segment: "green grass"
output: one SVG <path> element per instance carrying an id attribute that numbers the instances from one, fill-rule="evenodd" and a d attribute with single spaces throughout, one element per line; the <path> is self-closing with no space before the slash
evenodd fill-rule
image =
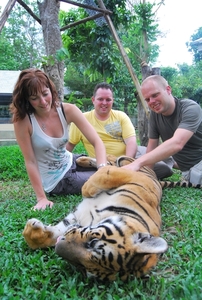
<path id="1" fill-rule="evenodd" d="M 168 251 L 163 255 L 156 268 L 152 271 L 148 280 L 139 280 L 135 278 L 131 278 L 128 283 L 124 283 L 119 280 L 115 282 L 105 284 L 101 282 L 92 281 L 85 278 L 73 267 L 58 257 L 52 249 L 34 251 L 28 248 L 22 236 L 22 231 L 27 220 L 32 217 L 37 217 L 47 224 L 59 222 L 82 198 L 78 196 L 58 197 L 51 197 L 55 204 L 52 209 L 47 209 L 43 211 L 34 211 L 30 209 L 35 203 L 35 195 L 30 185 L 25 169 L 23 159 L 18 146 L 0 147 L 0 213 L 1 217 L 0 234 L 0 299 L 4 300 L 19 299 L 43 300 L 82 299 L 96 300 L 141 299 L 169 300 L 174 299 L 195 300 L 202 299 L 202 244 L 201 207 L 201 190 L 189 188 L 164 189 L 161 207 L 163 223 L 162 230 L 162 235 L 167 241 L 169 245 Z M 83 148 L 79 146 L 76 151 L 83 152 Z M 171 179 L 179 176 L 175 174 Z"/>

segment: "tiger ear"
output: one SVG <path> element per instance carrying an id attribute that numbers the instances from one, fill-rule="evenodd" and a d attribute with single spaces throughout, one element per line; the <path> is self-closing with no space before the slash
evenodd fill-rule
<path id="1" fill-rule="evenodd" d="M 162 238 L 160 237 L 156 237 L 152 236 L 149 234 L 140 233 L 136 233 L 135 235 L 134 242 L 135 249 L 137 253 L 156 253 L 154 254 L 160 253 L 164 253 L 168 249 L 168 245 L 166 241 Z M 137 237 L 138 235 L 138 239 Z"/>
<path id="2" fill-rule="evenodd" d="M 119 167 L 121 167 L 125 165 L 127 165 L 133 162 L 135 159 L 127 156 L 121 156 L 119 157 L 118 157 L 116 161 L 116 165 Z"/>

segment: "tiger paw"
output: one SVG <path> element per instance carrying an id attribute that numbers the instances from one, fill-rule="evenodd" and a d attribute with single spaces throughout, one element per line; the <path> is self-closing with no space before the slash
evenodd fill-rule
<path id="1" fill-rule="evenodd" d="M 54 237 L 54 232 L 53 234 L 52 226 L 47 226 L 37 219 L 32 218 L 28 220 L 24 228 L 23 233 L 22 233 L 26 241 L 30 248 L 34 249 L 41 248 L 46 248 L 52 246 L 54 246 L 56 242 L 56 237 Z"/>
<path id="2" fill-rule="evenodd" d="M 94 158 L 89 157 L 85 156 L 80 156 L 82 157 L 78 157 L 76 160 L 76 162 L 79 166 L 83 167 L 92 168 L 90 167 L 94 168 L 98 168 L 97 167 L 96 159 Z"/>

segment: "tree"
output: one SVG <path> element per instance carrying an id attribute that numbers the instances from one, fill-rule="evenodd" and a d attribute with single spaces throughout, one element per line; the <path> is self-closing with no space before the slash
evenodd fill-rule
<path id="1" fill-rule="evenodd" d="M 187 47 L 188 47 L 188 51 L 192 53 L 193 55 L 193 61 L 196 63 L 200 61 L 202 61 L 202 51 L 199 51 L 197 46 L 196 45 L 191 42 L 193 42 L 198 39 L 201 38 L 202 38 L 202 27 L 201 27 L 197 29 L 194 34 L 190 37 L 190 41 L 186 43 Z"/>
<path id="2" fill-rule="evenodd" d="M 63 46 L 68 49 L 71 61 L 80 62 L 85 66 L 85 73 L 93 79 L 91 80 L 97 80 L 101 75 L 104 81 L 111 81 L 117 72 L 117 67 L 120 63 L 120 54 L 118 51 L 114 51 L 115 43 L 105 19 L 102 16 L 102 20 L 98 20 L 98 22 L 92 21 L 87 22 L 68 29 L 62 34 Z M 130 17 L 125 7 L 125 1 L 120 1 L 114 0 L 112 1 L 106 1 L 107 9 L 112 11 L 112 19 L 115 27 L 117 28 L 121 22 L 124 26 L 128 26 Z M 68 12 L 60 14 L 60 18 L 61 26 L 80 20 L 88 16 L 87 12 L 81 8 L 77 10 L 73 9 Z"/>
<path id="3" fill-rule="evenodd" d="M 58 56 L 61 54 L 57 55 L 60 50 L 62 46 L 60 31 L 58 20 L 59 4 L 59 0 L 45 0 L 42 2 L 37 2 L 40 14 L 41 21 L 22 0 L 17 1 L 42 25 L 45 45 L 46 51 L 46 58 L 44 59 L 43 66 L 45 70 L 54 82 L 58 91 L 60 97 L 62 100 L 63 90 L 63 83 L 64 63 L 60 60 L 58 60 Z M 107 4 L 114 9 L 115 8 L 120 7 L 120 12 L 115 10 L 114 17 L 115 22 L 121 15 L 122 19 L 126 18 L 126 14 L 124 13 L 125 1 L 114 0 L 112 1 L 107 1 Z M 107 46 L 104 50 L 108 50 Z M 88 0 L 92 3 L 93 1 Z"/>
<path id="4" fill-rule="evenodd" d="M 62 48 L 62 42 L 61 38 L 59 22 L 58 17 L 60 5 L 59 1 L 51 0 L 44 0 L 42 3 L 38 2 L 38 6 L 40 14 L 42 29 L 43 27 L 43 34 L 46 52 L 48 58 L 46 62 L 44 61 L 43 65 L 44 71 L 48 74 L 55 84 L 60 100 L 63 100 L 64 88 L 63 89 L 64 75 L 64 62 L 57 59 L 57 51 Z"/>
<path id="5" fill-rule="evenodd" d="M 126 1 L 114 0 L 106 0 L 105 3 L 108 9 L 113 10 L 112 18 L 113 24 L 108 14 L 105 16 L 108 26 L 103 22 L 103 26 L 98 31 L 100 30 L 99 35 L 96 36 L 96 32 L 97 28 L 94 28 L 90 33 L 92 38 L 94 36 L 94 45 L 97 45 L 93 49 L 90 63 L 90 67 L 86 72 L 95 69 L 94 75 L 100 74 L 104 75 L 104 79 L 113 79 L 114 77 L 110 78 L 110 74 L 116 75 L 120 61 L 120 56 L 117 56 L 118 51 L 112 51 L 118 47 L 125 62 L 135 85 L 140 98 L 144 104 L 139 85 L 138 79 L 133 69 L 124 49 L 116 36 L 116 29 L 120 23 L 126 27 L 130 24 L 130 13 L 126 7 Z M 38 2 L 38 6 L 40 14 L 40 19 L 35 16 L 29 9 L 22 0 L 17 1 L 42 25 L 45 45 L 46 53 L 46 58 L 44 61 L 43 66 L 45 70 L 55 83 L 61 100 L 62 100 L 63 90 L 63 75 L 64 65 L 63 61 L 58 60 L 62 45 L 58 20 L 59 5 L 59 1 L 55 0 L 44 0 L 42 3 Z M 143 42 L 141 46 L 141 54 L 144 45 L 144 56 L 150 52 L 147 31 L 148 19 L 147 21 L 149 11 L 145 5 L 145 0 L 143 1 L 140 12 L 141 12 L 143 17 L 142 22 L 142 32 Z M 89 63 L 88 58 L 90 44 L 86 44 L 83 39 L 84 33 L 80 34 L 82 43 L 80 49 L 77 45 L 76 49 L 74 45 L 77 39 L 73 39 L 70 45 L 73 47 L 72 58 L 76 52 L 78 58 L 78 54 L 82 53 L 84 63 Z M 104 12 L 106 10 L 105 6 L 101 0 L 97 0 L 97 2 Z M 99 52 L 95 53 L 95 49 L 99 49 Z M 87 2 L 91 3 L 94 2 L 90 0 Z M 85 44 L 89 46 L 84 48 Z M 114 38 L 112 40 L 111 33 Z M 110 27 L 111 35 L 109 32 Z M 115 39 L 116 45 L 114 42 Z"/>
<path id="6" fill-rule="evenodd" d="M 178 65 L 178 69 L 168 67 L 164 68 L 161 69 L 162 76 L 165 77 L 169 84 L 172 88 L 172 91 L 173 95 L 180 99 L 185 98 L 190 98 L 194 100 L 200 104 L 202 107 L 202 85 L 201 81 L 202 73 L 202 61 L 199 62 L 194 64 L 190 66 L 186 64 Z"/>
<path id="7" fill-rule="evenodd" d="M 41 60 L 41 56 L 44 55 L 44 48 L 43 44 L 41 26 L 37 24 L 36 20 L 32 18 L 29 13 L 25 11 L 23 7 L 17 3 L 16 3 L 11 12 L 6 25 L 3 29 L 1 35 L 0 39 L 1 47 L 1 57 L 5 57 L 4 58 L 0 64 L 0 69 L 16 70 L 20 70 L 31 67 L 38 66 Z M 26 3 L 31 5 L 33 12 L 37 10 L 36 4 L 30 3 L 26 0 Z M 5 59 L 7 57 L 9 59 Z"/>
<path id="8" fill-rule="evenodd" d="M 15 58 L 15 50 L 13 46 L 11 45 L 9 41 L 6 37 L 4 32 L 2 32 L 0 36 L 0 54 L 1 52 L 0 59 L 0 69 L 3 70 L 19 70 L 19 66 L 18 63 Z"/>
<path id="9" fill-rule="evenodd" d="M 124 28 L 120 31 L 120 36 L 122 40 L 124 45 L 129 49 L 128 53 L 129 57 L 135 65 L 135 69 L 138 69 L 142 62 L 151 63 L 155 62 L 158 56 L 159 50 L 159 46 L 155 43 L 160 33 L 156 19 L 155 11 L 156 5 L 149 3 L 139 3 L 138 5 L 134 5 L 133 16 L 133 23 L 132 21 L 128 30 Z"/>
<path id="10" fill-rule="evenodd" d="M 36 13 L 30 9 L 27 3 L 29 4 L 28 0 L 26 1 L 18 0 L 18 2 L 38 23 L 42 25 L 43 34 L 46 52 L 46 57 L 43 62 L 43 67 L 46 73 L 48 74 L 55 84 L 57 89 L 60 100 L 64 99 L 63 98 L 63 87 L 64 67 L 64 63 L 57 59 L 57 51 L 61 49 L 62 45 L 60 30 L 58 18 L 60 3 L 58 0 L 45 0 L 42 2 L 37 2 L 38 9 Z M 16 45 L 19 46 L 18 34 L 14 40 Z M 18 51 L 18 55 L 20 55 L 25 51 Z M 23 64 L 22 69 L 28 67 Z M 40 15 L 40 20 L 37 15 L 38 11 Z M 11 23 L 15 26 L 15 20 Z M 32 36 L 30 39 L 31 43 L 33 41 Z M 24 22 L 22 15 L 21 22 Z M 16 31 L 19 29 L 17 28 L 14 30 Z M 36 2 L 31 2 L 35 4 Z"/>
<path id="11" fill-rule="evenodd" d="M 125 46 L 128 50 L 128 55 L 137 71 L 139 68 L 139 78 L 143 79 L 148 76 L 155 73 L 159 72 L 159 69 L 151 69 L 147 64 L 154 62 L 158 56 L 159 48 L 155 43 L 159 34 L 158 25 L 156 21 L 155 11 L 162 3 L 160 2 L 157 6 L 143 0 L 138 2 L 140 3 L 134 5 L 132 13 L 133 17 L 133 21 L 127 31 L 123 28 L 121 33 L 121 37 Z M 148 115 L 140 100 L 138 92 L 136 94 L 138 105 L 138 131 L 141 145 L 147 145 L 148 141 Z M 142 66 L 140 70 L 140 68 L 140 64 Z"/>

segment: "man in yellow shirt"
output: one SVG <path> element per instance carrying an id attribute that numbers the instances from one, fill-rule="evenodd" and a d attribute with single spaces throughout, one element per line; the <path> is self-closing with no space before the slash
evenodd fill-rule
<path id="1" fill-rule="evenodd" d="M 117 156 L 126 155 L 132 157 L 138 157 L 142 155 L 146 152 L 146 147 L 140 146 L 137 145 L 135 129 L 129 117 L 124 112 L 112 109 L 113 103 L 114 102 L 112 86 L 104 82 L 96 85 L 93 93 L 92 100 L 94 107 L 94 109 L 88 112 L 83 113 L 87 119 L 95 129 L 102 140 L 106 148 L 106 153 L 111 154 Z M 72 151 L 77 144 L 81 141 L 83 144 L 89 156 L 95 157 L 95 153 L 93 147 L 77 127 L 72 123 L 70 127 L 69 134 L 69 140 L 67 146 L 67 150 Z M 163 162 L 159 162 L 154 168 L 158 178 L 163 178 L 172 175 L 172 162 L 170 166 Z"/>

